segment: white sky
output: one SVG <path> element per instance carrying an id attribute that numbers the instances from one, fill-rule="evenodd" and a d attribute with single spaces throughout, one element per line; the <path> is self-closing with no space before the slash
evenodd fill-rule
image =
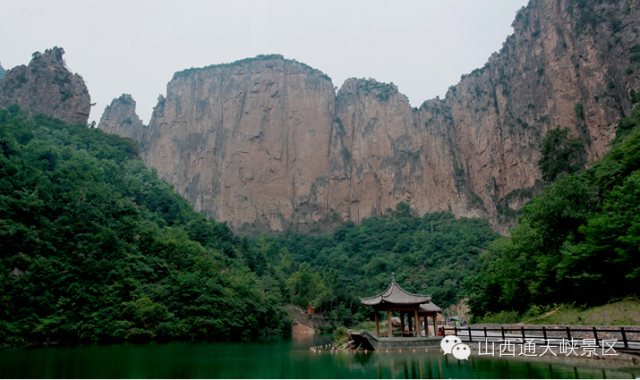
<path id="1" fill-rule="evenodd" d="M 203 1 L 45 0 L 0 0 L 3 17 L 0 26 L 0 61 L 6 70 L 29 62 L 32 53 L 56 46 L 64 47 L 67 66 L 84 77 L 94 105 L 89 119 L 98 122 L 105 107 L 123 93 L 131 93 L 137 103 L 137 112 L 147 125 L 159 94 L 166 94 L 166 85 L 174 73 L 183 69 L 233 61 L 262 54 L 282 54 L 287 58 L 303 62 L 326 73 L 338 88 L 349 77 L 371 77 L 383 82 L 394 82 L 415 107 L 438 95 L 443 97 L 448 87 L 459 82 L 460 76 L 484 65 L 492 52 L 499 50 L 506 37 L 514 31 L 510 26 L 518 9 L 527 4 L 526 0 L 478 0 L 314 1 L 266 0 Z"/>

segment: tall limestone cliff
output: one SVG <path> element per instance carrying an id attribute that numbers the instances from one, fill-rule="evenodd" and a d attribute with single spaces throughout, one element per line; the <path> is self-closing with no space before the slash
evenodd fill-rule
<path id="1" fill-rule="evenodd" d="M 64 52 L 62 48 L 55 47 L 42 54 L 36 52 L 28 66 L 21 65 L 7 71 L 5 77 L 0 80 L 0 108 L 4 108 L 13 104 L 17 104 L 29 110 L 31 115 L 41 113 L 56 117 L 70 123 L 87 123 L 91 106 L 89 93 L 83 79 L 77 74 L 72 74 L 66 67 L 63 57 Z"/>
<path id="2" fill-rule="evenodd" d="M 209 216 L 238 225 L 256 223 L 274 229 L 287 228 L 291 223 L 312 225 L 332 214 L 357 222 L 368 216 L 380 214 L 404 200 L 420 213 L 449 209 L 458 215 L 486 217 L 501 231 L 514 222 L 513 213 L 540 187 L 539 152 L 542 139 L 548 129 L 567 125 L 585 141 L 590 160 L 598 158 L 607 150 L 619 120 L 630 112 L 629 90 L 640 90 L 640 36 L 638 30 L 640 11 L 637 0 L 606 1 L 535 0 L 519 11 L 513 24 L 514 34 L 508 37 L 499 53 L 494 53 L 483 68 L 477 69 L 450 88 L 445 98 L 425 101 L 419 108 L 412 108 L 396 86 L 363 79 L 348 79 L 335 96 L 331 80 L 319 71 L 278 56 L 267 56 L 177 73 L 167 87 L 167 98 L 160 97 L 148 128 L 141 131 L 142 157 L 195 206 Z"/>
<path id="3" fill-rule="evenodd" d="M 540 177 L 537 165 L 541 140 L 547 130 L 559 126 L 569 126 L 586 142 L 590 160 L 598 158 L 608 149 L 608 144 L 614 136 L 618 121 L 630 112 L 629 90 L 640 88 L 636 54 L 640 37 L 637 29 L 640 12 L 637 0 L 609 2 L 536 0 L 518 13 L 513 24 L 515 33 L 506 40 L 500 53 L 492 55 L 485 66 L 464 77 L 458 85 L 450 89 L 444 102 L 453 120 L 456 147 L 464 156 L 464 173 L 471 190 L 481 198 L 494 223 L 500 220 L 500 213 L 492 213 L 500 203 L 518 208 L 524 199 L 509 196 L 514 190 L 532 187 Z"/>
<path id="4" fill-rule="evenodd" d="M 161 176 L 167 180 L 198 209 L 219 220 L 227 220 L 236 223 L 251 223 L 257 220 L 269 221 L 271 229 L 285 229 L 284 222 L 292 219 L 296 205 L 308 197 L 316 180 L 328 172 L 331 128 L 335 107 L 334 88 L 329 78 L 320 72 L 300 63 L 284 59 L 280 56 L 261 56 L 229 65 L 220 65 L 198 70 L 186 70 L 176 74 L 168 86 L 166 99 L 161 97 L 153 113 L 141 154 L 147 164 L 156 167 Z"/>
<path id="5" fill-rule="evenodd" d="M 380 214 L 394 208 L 398 201 L 408 203 L 421 213 L 434 210 L 451 210 L 458 214 L 478 215 L 466 207 L 465 192 L 457 181 L 454 170 L 462 165 L 460 154 L 453 143 L 450 121 L 440 116 L 431 128 L 425 128 L 426 117 L 417 110 L 411 108 L 406 97 L 398 92 L 396 86 L 363 79 L 348 79 L 337 94 L 336 123 L 333 129 L 330 176 L 331 182 L 329 204 L 341 213 L 343 217 L 359 222 L 362 218 Z"/>

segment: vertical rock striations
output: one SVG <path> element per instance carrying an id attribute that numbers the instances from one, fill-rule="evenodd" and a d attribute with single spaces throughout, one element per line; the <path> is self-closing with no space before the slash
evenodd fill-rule
<path id="1" fill-rule="evenodd" d="M 515 33 L 508 38 L 500 52 L 492 55 L 485 66 L 463 77 L 460 83 L 450 89 L 444 102 L 451 111 L 457 149 L 463 154 L 464 175 L 471 191 L 479 196 L 495 224 L 501 221 L 500 204 L 518 208 L 524 199 L 509 196 L 515 190 L 534 186 L 540 175 L 537 164 L 541 140 L 548 129 L 558 126 L 570 126 L 586 143 L 590 159 L 598 159 L 608 148 L 608 144 L 614 136 L 617 123 L 631 108 L 628 91 L 639 88 L 637 60 L 632 57 L 639 46 L 640 38 L 637 27 L 640 16 L 640 8 L 635 0 L 611 2 L 587 1 L 577 3 L 567 0 L 536 0 L 519 11 L 513 24 Z"/>
<path id="2" fill-rule="evenodd" d="M 630 90 L 640 91 L 640 35 L 638 31 L 640 8 L 636 0 L 611 1 L 533 0 L 516 15 L 514 34 L 508 37 L 499 53 L 494 53 L 484 67 L 462 76 L 460 83 L 450 88 L 445 98 L 426 101 L 414 109 L 394 85 L 363 79 L 348 79 L 335 97 L 331 80 L 319 71 L 278 56 L 262 56 L 229 64 L 177 72 L 168 86 L 166 99 L 161 96 L 148 129 L 122 128 L 123 116 L 108 116 L 116 121 L 103 129 L 142 141 L 142 157 L 198 209 L 219 220 L 230 221 L 236 226 L 257 221 L 267 228 L 284 229 L 295 223 L 313 223 L 333 212 L 357 222 L 372 215 L 379 215 L 403 200 L 421 213 L 449 209 L 458 215 L 486 217 L 501 231 L 514 222 L 514 211 L 540 188 L 538 164 L 540 144 L 547 130 L 560 126 L 570 126 L 586 143 L 590 159 L 597 159 L 607 150 L 619 120 L 631 111 Z"/>
<path id="3" fill-rule="evenodd" d="M 70 123 L 87 123 L 91 107 L 89 94 L 83 79 L 77 74 L 70 73 L 63 60 L 64 49 L 55 47 L 42 54 L 36 52 L 28 66 L 21 65 L 7 71 L 5 77 L 0 80 L 0 108 L 4 108 L 13 104 L 17 104 L 29 110 L 31 115 L 41 113 L 53 116 Z"/>
<path id="4" fill-rule="evenodd" d="M 411 108 L 406 97 L 398 92 L 396 86 L 363 79 L 348 79 L 339 91 L 336 103 L 336 116 L 330 155 L 331 159 L 330 175 L 331 183 L 329 204 L 341 213 L 343 217 L 358 222 L 364 217 L 379 215 L 402 201 L 410 204 L 421 213 L 436 210 L 452 210 L 459 214 L 468 214 L 472 211 L 464 207 L 464 192 L 459 187 L 453 174 L 460 163 L 460 156 L 452 142 L 450 120 L 440 115 L 431 115 Z M 431 128 L 424 127 L 427 116 L 436 121 Z"/>
<path id="5" fill-rule="evenodd" d="M 270 228 L 283 229 L 286 221 L 291 220 L 297 205 L 307 200 L 317 180 L 328 173 L 331 130 L 335 101 L 333 85 L 326 75 L 303 64 L 276 56 L 261 56 L 227 65 L 220 65 L 177 73 L 168 85 L 166 100 L 161 97 L 154 111 L 141 156 L 194 205 L 195 209 L 219 220 L 231 221 L 236 225 L 260 220 L 269 223 Z"/>

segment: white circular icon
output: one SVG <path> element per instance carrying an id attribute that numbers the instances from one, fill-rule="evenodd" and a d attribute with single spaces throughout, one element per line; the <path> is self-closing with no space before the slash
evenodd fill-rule
<path id="1" fill-rule="evenodd" d="M 441 342 L 441 347 L 445 354 L 451 354 L 452 352 L 452 348 L 457 344 L 461 343 L 461 339 L 458 337 L 454 335 L 450 335 L 444 337 Z"/>
<path id="2" fill-rule="evenodd" d="M 461 343 L 455 345 L 452 349 L 452 353 L 455 358 L 459 360 L 468 360 L 469 357 L 471 353 L 469 346 L 465 344 Z"/>

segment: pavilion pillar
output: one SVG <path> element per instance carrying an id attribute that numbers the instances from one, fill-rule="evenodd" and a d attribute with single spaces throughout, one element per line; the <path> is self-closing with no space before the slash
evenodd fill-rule
<path id="1" fill-rule="evenodd" d="M 408 328 L 409 334 L 412 334 L 413 329 L 412 328 L 412 316 L 408 313 L 407 312 Z"/>
<path id="2" fill-rule="evenodd" d="M 425 316 L 424 318 L 425 322 L 425 337 L 429 337 L 430 336 L 429 323 L 429 316 Z"/>
<path id="3" fill-rule="evenodd" d="M 419 325 L 418 310 L 416 309 L 414 309 L 414 313 L 415 329 L 415 336 L 418 337 L 419 337 Z"/>
<path id="4" fill-rule="evenodd" d="M 435 314 L 433 315 L 434 329 L 434 336 L 437 336 L 437 314 Z"/>
<path id="5" fill-rule="evenodd" d="M 388 337 L 391 338 L 393 337 L 392 332 L 392 325 L 391 314 L 391 310 L 387 310 L 387 314 L 388 320 L 387 318 L 388 330 Z"/>
<path id="6" fill-rule="evenodd" d="M 379 338 L 380 335 L 379 326 L 379 314 L 377 310 L 375 310 L 375 316 L 376 330 L 376 334 Z"/>

